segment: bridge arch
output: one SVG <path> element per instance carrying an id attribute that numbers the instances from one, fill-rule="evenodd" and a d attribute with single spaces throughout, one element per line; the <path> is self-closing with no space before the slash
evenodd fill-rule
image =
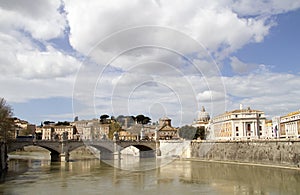
<path id="1" fill-rule="evenodd" d="M 120 154 L 123 155 L 128 155 L 139 156 L 140 158 L 155 157 L 156 151 L 152 148 L 146 145 L 138 144 L 134 144 L 132 145 L 128 145 L 121 149 Z M 139 151 L 137 151 L 129 147 L 133 147 L 138 150 Z"/>
<path id="2" fill-rule="evenodd" d="M 33 146 L 42 148 L 48 150 L 50 154 L 51 161 L 59 161 L 60 157 L 60 152 L 59 147 L 51 145 L 39 144 L 38 144 L 34 142 L 30 142 L 26 141 L 22 142 L 18 141 L 19 142 L 12 142 L 8 143 L 8 153 L 9 153 L 22 149 L 27 146 Z"/>

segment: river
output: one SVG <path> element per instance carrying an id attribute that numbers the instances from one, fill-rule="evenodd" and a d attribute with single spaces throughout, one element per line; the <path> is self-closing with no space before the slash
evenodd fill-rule
<path id="1" fill-rule="evenodd" d="M 96 159 L 78 160 L 74 160 L 70 162 L 51 162 L 47 159 L 39 158 L 24 157 L 17 159 L 16 156 L 9 161 L 9 170 L 4 180 L 0 185 L 0 194 L 52 194 L 56 195 L 63 194 L 123 194 L 121 195 L 132 194 L 202 194 L 214 195 L 221 194 L 268 194 L 272 195 L 287 194 L 300 194 L 300 170 L 244 165 L 193 161 L 177 159 L 166 165 L 155 169 L 140 171 L 129 171 L 113 167 Z M 141 164 L 146 163 L 148 159 L 144 159 Z"/>

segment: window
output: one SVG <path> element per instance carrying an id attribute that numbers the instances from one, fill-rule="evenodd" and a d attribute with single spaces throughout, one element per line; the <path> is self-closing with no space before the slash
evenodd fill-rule
<path id="1" fill-rule="evenodd" d="M 238 130 L 238 126 L 236 126 L 236 130 L 238 133 L 239 128 Z"/>
<path id="2" fill-rule="evenodd" d="M 251 131 L 251 124 L 247 124 L 247 130 L 250 131 Z"/>
<path id="3" fill-rule="evenodd" d="M 236 136 L 239 136 L 239 133 L 236 133 Z"/>

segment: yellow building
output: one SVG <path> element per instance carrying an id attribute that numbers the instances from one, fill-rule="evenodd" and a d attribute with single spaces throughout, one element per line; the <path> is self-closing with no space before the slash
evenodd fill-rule
<path id="1" fill-rule="evenodd" d="M 280 127 L 279 136 L 282 138 L 298 138 L 300 135 L 300 111 L 296 111 L 280 117 Z"/>
<path id="2" fill-rule="evenodd" d="M 230 112 L 226 112 L 213 118 L 212 124 L 211 126 L 211 130 L 214 135 L 216 139 L 226 140 L 239 139 L 247 139 L 260 138 L 265 131 L 265 123 L 266 119 L 263 111 L 253 110 L 248 107 L 247 109 L 243 109 L 241 105 L 240 109 L 231 111 Z"/>

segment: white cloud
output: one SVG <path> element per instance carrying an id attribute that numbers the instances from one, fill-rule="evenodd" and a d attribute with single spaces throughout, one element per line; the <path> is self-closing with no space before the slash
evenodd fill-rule
<path id="1" fill-rule="evenodd" d="M 47 1 L 39 0 L 37 1 L 33 0 L 29 0 L 19 1 L 14 0 L 10 1 L 1 1 L 0 6 L 0 13 L 2 17 L 0 18 L 1 29 L 0 31 L 8 32 L 15 31 L 24 31 L 30 34 L 33 38 L 41 40 L 47 40 L 58 37 L 63 35 L 65 29 L 66 23 L 66 19 L 63 13 L 61 13 L 57 10 L 61 7 L 61 3 L 59 0 Z"/>
<path id="2" fill-rule="evenodd" d="M 239 6 L 230 1 L 213 2 L 201 1 L 162 1 L 158 4 L 153 1 L 119 1 L 113 0 L 109 2 L 95 1 L 84 2 L 80 1 L 66 1 L 66 5 L 67 15 L 71 30 L 70 42 L 74 48 L 81 52 L 86 53 L 97 43 L 113 33 L 120 30 L 133 27 L 147 25 L 157 25 L 170 27 L 183 32 L 194 38 L 201 43 L 207 48 L 213 52 L 221 50 L 230 53 L 240 48 L 244 45 L 250 42 L 260 42 L 267 35 L 269 30 L 273 23 L 267 22 L 266 18 L 241 18 L 233 11 L 231 6 L 235 5 L 238 9 Z M 118 46 L 121 47 L 135 40 L 149 36 L 153 36 L 153 32 L 144 32 L 144 34 L 133 36 L 118 42 Z M 80 12 L 90 14 L 77 14 Z M 169 40 L 174 40 L 170 36 Z"/>
<path id="3" fill-rule="evenodd" d="M 248 64 L 241 61 L 236 57 L 234 56 L 235 57 L 230 57 L 231 63 L 231 65 L 230 63 L 232 69 L 235 73 L 242 74 L 250 73 L 252 71 L 258 68 L 259 65 L 255 64 Z"/>
<path id="4" fill-rule="evenodd" d="M 230 97 L 235 97 L 239 99 L 234 101 L 234 98 L 228 99 L 230 109 L 237 109 L 240 103 L 250 106 L 255 109 L 259 109 L 265 111 L 269 115 L 281 115 L 289 111 L 296 110 L 299 108 L 299 104 L 297 101 L 300 94 L 300 89 L 298 84 L 296 84 L 300 82 L 300 75 L 295 75 L 284 73 L 279 73 L 263 72 L 265 73 L 256 74 L 256 73 L 243 76 L 225 77 L 224 80 L 227 92 Z"/>
<path id="5" fill-rule="evenodd" d="M 67 23 L 65 15 L 62 9 L 62 5 L 61 1 L 29 1 L 31 0 L 17 1 L 13 0 L 11 1 L 0 1 L 0 15 L 1 13 L 0 23 L 1 27 L 0 32 L 0 61 L 1 79 L 0 88 L 2 92 L 1 95 L 6 98 L 9 102 L 23 102 L 32 99 L 40 98 L 63 97 L 70 97 L 72 93 L 74 79 L 79 65 L 78 59 L 60 50 L 55 49 L 49 41 L 55 38 L 62 38 L 67 27 Z"/>
<path id="6" fill-rule="evenodd" d="M 34 79 L 30 80 L 22 78 L 12 77 L 1 77 L 0 82 L 1 96 L 5 97 L 9 102 L 25 102 L 31 99 L 36 99 L 41 98 L 43 99 L 55 97 L 70 97 L 70 93 L 72 95 L 74 78 L 70 77 L 53 79 Z"/>
<path id="7" fill-rule="evenodd" d="M 232 6 L 234 11 L 236 11 L 239 15 L 243 16 L 252 15 L 270 15 L 283 13 L 297 9 L 300 7 L 300 3 L 299 1 L 291 0 L 287 0 L 283 1 L 279 0 L 266 0 L 268 1 L 254 0 L 249 1 L 247 0 L 238 0 L 240 1 L 235 1 Z"/>
<path id="8" fill-rule="evenodd" d="M 231 0 L 211 1 L 202 0 L 174 1 L 141 1 L 137 0 L 85 1 L 73 0 L 59 1 L 26 0 L 22 1 L 10 0 L 12 1 L 0 1 L 0 50 L 0 69 L 3 75 L 0 84 L 2 95 L 10 101 L 18 102 L 36 98 L 63 97 L 71 97 L 74 82 L 74 100 L 78 106 L 78 112 L 83 115 L 94 111 L 99 112 L 126 112 L 134 114 L 143 112 L 151 114 L 154 107 L 178 121 L 185 123 L 191 122 L 196 115 L 196 111 L 203 105 L 214 114 L 222 112 L 226 109 L 225 101 L 229 102 L 229 108 L 233 108 L 241 102 L 255 105 L 271 113 L 275 111 L 266 105 L 274 103 L 273 107 L 280 111 L 285 109 L 277 98 L 285 100 L 289 109 L 297 106 L 295 101 L 289 101 L 289 97 L 297 100 L 299 75 L 272 73 L 266 65 L 259 65 L 243 62 L 236 57 L 230 57 L 232 70 L 242 75 L 230 77 L 222 77 L 219 70 L 221 66 L 219 63 L 247 44 L 261 42 L 269 34 L 269 30 L 276 25 L 273 15 L 287 12 L 299 8 L 300 3 L 292 0 L 284 1 L 275 0 L 263 1 L 235 1 Z M 83 62 L 77 78 L 75 78 L 80 61 L 65 51 L 58 49 L 60 45 L 51 45 L 51 39 L 68 38 L 72 47 L 82 56 L 87 56 L 87 60 Z M 137 28 L 135 27 L 149 25 L 153 27 Z M 132 28 L 135 30 L 123 30 Z"/>

